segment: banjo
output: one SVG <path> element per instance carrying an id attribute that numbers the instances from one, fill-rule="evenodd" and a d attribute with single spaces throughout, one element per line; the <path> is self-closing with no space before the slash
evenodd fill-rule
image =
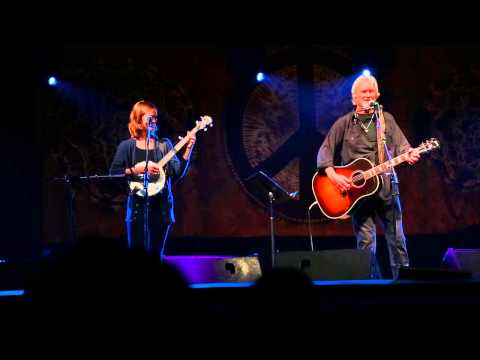
<path id="1" fill-rule="evenodd" d="M 188 137 L 184 137 L 158 162 L 159 170 L 159 174 L 153 175 L 148 175 L 148 179 L 149 181 L 147 191 L 149 196 L 153 196 L 161 192 L 165 186 L 166 178 L 164 167 L 175 155 L 179 151 L 185 146 L 188 141 Z M 131 191 L 140 196 L 145 196 L 144 179 L 144 174 L 138 175 L 139 181 L 129 181 L 129 187 Z M 213 120 L 208 116 L 203 116 L 200 121 L 196 121 L 196 126 L 189 132 L 196 134 L 200 130 L 208 131 L 207 126 L 213 127 Z"/>

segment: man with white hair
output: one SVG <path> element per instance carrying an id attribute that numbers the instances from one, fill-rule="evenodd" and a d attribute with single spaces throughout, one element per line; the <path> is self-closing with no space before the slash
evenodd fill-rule
<path id="1" fill-rule="evenodd" d="M 357 158 L 366 158 L 376 165 L 384 161 L 383 144 L 378 145 L 377 139 L 384 138 L 377 130 L 374 107 L 370 104 L 377 101 L 380 95 L 376 79 L 370 75 L 361 75 L 354 81 L 351 91 L 354 110 L 338 118 L 329 131 L 319 150 L 317 158 L 317 167 L 319 172 L 324 172 L 341 193 L 347 191 L 353 186 L 351 179 L 343 175 L 336 173 L 334 166 L 348 164 Z M 363 199 L 352 214 L 353 229 L 357 240 L 357 248 L 371 250 L 374 256 L 376 249 L 376 229 L 375 216 L 379 217 L 383 226 L 388 247 L 392 274 L 396 279 L 400 266 L 409 266 L 409 259 L 403 230 L 400 200 L 396 201 L 396 217 L 394 225 L 390 175 L 382 174 L 383 182 L 381 189 L 374 195 Z M 411 165 L 417 162 L 420 157 L 419 153 L 411 147 L 392 115 L 387 112 L 383 112 L 386 145 L 393 157 L 407 152 L 407 162 Z M 341 164 L 334 164 L 337 154 L 341 160 Z"/>

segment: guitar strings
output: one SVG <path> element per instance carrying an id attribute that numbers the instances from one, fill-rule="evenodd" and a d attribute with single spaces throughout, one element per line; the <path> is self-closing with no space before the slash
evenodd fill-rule
<path id="1" fill-rule="evenodd" d="M 433 149 L 439 146 L 433 146 L 430 144 L 433 143 L 435 144 L 433 140 L 432 140 L 427 143 L 428 144 L 423 144 L 423 143 L 419 146 L 418 146 L 416 150 L 418 150 L 420 154 L 431 149 L 428 148 L 430 147 L 431 145 Z M 356 175 L 351 178 L 352 182 L 355 182 L 361 180 L 366 180 L 364 174 L 366 172 L 362 172 L 362 173 Z M 401 154 L 403 155 L 397 156 L 400 158 L 406 154 Z M 384 163 L 385 164 L 388 162 Z"/>

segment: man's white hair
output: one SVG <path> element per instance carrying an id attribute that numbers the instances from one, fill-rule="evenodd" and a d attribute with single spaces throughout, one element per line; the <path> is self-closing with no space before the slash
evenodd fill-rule
<path id="1" fill-rule="evenodd" d="M 356 90 L 359 85 L 360 81 L 368 81 L 375 89 L 377 93 L 378 94 L 379 94 L 377 81 L 374 76 L 369 75 L 365 75 L 361 74 L 363 75 L 358 76 L 354 82 L 353 82 L 351 90 L 352 98 Z"/>

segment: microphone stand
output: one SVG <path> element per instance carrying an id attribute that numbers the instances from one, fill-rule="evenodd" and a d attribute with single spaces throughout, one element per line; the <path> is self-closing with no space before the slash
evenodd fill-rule
<path id="1" fill-rule="evenodd" d="M 397 202 L 399 205 L 399 181 L 394 166 L 390 164 L 390 181 L 391 185 L 392 209 L 392 213 L 393 235 L 395 240 L 397 239 L 397 235 L 398 231 L 397 226 L 397 210 L 398 212 Z M 386 139 L 385 134 L 382 134 L 382 140 L 387 160 L 390 161 L 394 158 L 390 152 L 386 143 Z M 380 126 L 380 117 L 379 112 L 383 110 L 381 110 L 381 106 L 377 103 L 374 107 L 374 111 L 376 118 L 376 125 L 378 129 Z M 395 276 L 395 274 L 392 275 Z"/>
<path id="2" fill-rule="evenodd" d="M 70 176 L 65 175 L 63 179 L 65 186 L 65 197 L 67 209 L 68 227 L 67 240 L 70 245 L 76 243 L 76 236 L 77 232 L 76 230 L 75 203 L 75 194 L 73 190 L 72 180 Z"/>
<path id="3" fill-rule="evenodd" d="M 269 191 L 268 195 L 270 208 L 270 223 L 271 243 L 271 264 L 273 270 L 275 267 L 275 245 L 274 224 L 274 203 L 275 197 L 273 193 L 274 192 Z"/>
<path id="4" fill-rule="evenodd" d="M 268 201 L 270 233 L 270 254 L 271 258 L 270 261 L 271 269 L 275 269 L 277 251 L 275 243 L 275 230 L 274 226 L 275 214 L 274 210 L 275 204 L 282 203 L 298 195 L 299 192 L 289 193 L 262 171 L 258 171 L 245 179 L 252 187 L 258 191 L 262 198 Z"/>
<path id="5" fill-rule="evenodd" d="M 145 161 L 146 163 L 144 171 L 143 184 L 145 193 L 144 196 L 144 248 L 146 252 L 150 252 L 151 248 L 149 222 L 149 199 L 148 190 L 149 178 L 148 173 L 149 151 L 149 145 L 151 134 L 151 117 L 149 117 L 147 130 L 146 145 L 146 156 Z"/>

